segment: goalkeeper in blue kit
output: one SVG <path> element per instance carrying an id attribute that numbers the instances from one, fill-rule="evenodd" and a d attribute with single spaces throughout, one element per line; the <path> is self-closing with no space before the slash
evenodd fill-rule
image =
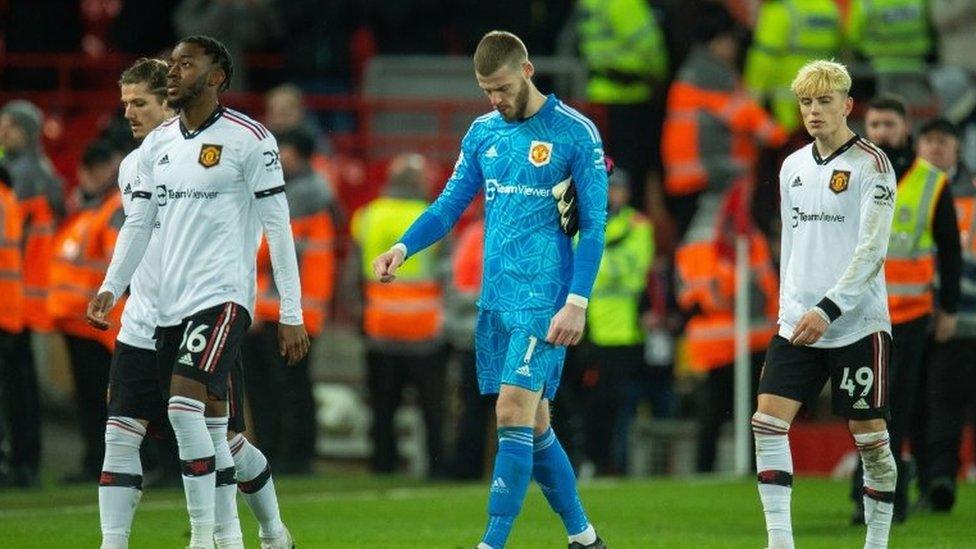
<path id="1" fill-rule="evenodd" d="M 602 255 L 607 207 L 607 178 L 601 138 L 593 123 L 552 95 L 542 95 L 531 81 L 534 71 L 523 42 L 510 32 L 492 31 L 481 39 L 474 57 L 476 80 L 491 102 L 494 111 L 475 119 L 462 142 L 459 158 L 442 194 L 410 227 L 395 246 L 375 259 L 373 266 L 377 278 L 388 283 L 405 260 L 444 237 L 479 191 L 485 192 L 484 272 L 476 335 L 477 375 L 482 394 L 497 393 L 498 448 L 490 485 L 487 526 L 479 549 L 503 549 L 533 478 L 567 529 L 570 549 L 606 547 L 587 518 L 577 492 L 573 469 L 550 425 L 549 404 L 558 387 L 567 346 L 579 343 L 583 334 L 587 302 Z M 572 236 L 578 231 L 579 239 L 574 251 Z"/>

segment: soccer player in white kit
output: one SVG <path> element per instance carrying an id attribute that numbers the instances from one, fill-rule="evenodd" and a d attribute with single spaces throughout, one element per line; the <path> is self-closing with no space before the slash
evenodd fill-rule
<path id="1" fill-rule="evenodd" d="M 131 282 L 110 371 L 109 416 L 106 422 L 106 453 L 99 485 L 99 503 L 102 534 L 102 549 L 123 549 L 127 547 L 133 518 L 142 493 L 142 471 L 139 448 L 151 422 L 157 430 L 168 431 L 167 404 L 172 364 L 158 363 L 155 340 L 157 291 L 159 284 L 160 253 L 159 238 L 153 237 Z M 290 547 L 290 534 L 281 522 L 275 491 L 264 455 L 240 434 L 244 429 L 242 367 L 238 358 L 231 373 L 239 382 L 233 384 L 228 396 L 232 404 L 227 422 L 230 435 L 222 438 L 224 418 L 208 418 L 208 426 L 218 455 L 234 446 L 233 465 L 218 467 L 215 515 L 215 540 L 218 546 L 239 547 L 243 543 L 235 497 L 238 480 L 248 504 L 259 523 L 262 532 L 270 533 L 268 545 Z M 167 64 L 161 60 L 141 58 L 121 74 L 121 100 L 134 137 L 140 140 L 174 114 L 166 100 Z M 138 150 L 133 150 L 119 167 L 119 185 L 125 211 L 131 210 L 138 165 Z M 253 481 L 262 477 L 268 479 L 260 487 Z"/>
<path id="2" fill-rule="evenodd" d="M 848 96 L 852 81 L 844 65 L 828 61 L 814 61 L 801 68 L 792 85 L 806 129 L 815 140 L 784 160 L 779 177 L 782 220 L 779 331 L 770 344 L 758 389 L 758 408 L 752 419 L 756 450 L 759 491 L 765 515 L 769 549 L 794 548 L 790 509 L 793 469 L 788 437 L 790 424 L 803 403 L 813 403 L 829 378 L 833 413 L 846 418 L 864 465 L 864 498 L 867 529 L 865 548 L 887 547 L 897 473 L 887 431 L 887 368 L 891 339 L 883 265 L 888 243 L 896 189 L 895 174 L 885 153 L 850 130 L 846 122 L 854 101 Z"/>
<path id="3" fill-rule="evenodd" d="M 89 306 L 89 322 L 101 324 L 132 278 L 146 251 L 155 223 L 159 220 L 160 271 L 157 304 L 157 339 L 158 361 L 172 365 L 171 395 L 167 412 L 178 442 L 191 529 L 190 548 L 214 547 L 216 469 L 234 465 L 218 441 L 226 439 L 229 373 L 238 357 L 240 342 L 250 323 L 255 300 L 255 260 L 259 241 L 254 220 L 259 218 L 269 243 L 276 284 L 281 294 L 279 344 L 282 355 L 292 364 L 307 353 L 309 344 L 302 319 L 298 270 L 276 141 L 258 122 L 218 104 L 218 95 L 228 84 L 233 66 L 224 46 L 210 37 L 195 36 L 182 39 L 175 47 L 168 76 L 167 101 L 182 112 L 180 116 L 164 123 L 148 135 L 139 149 L 137 175 L 132 191 L 133 201 L 102 288 Z M 291 546 L 284 528 L 273 537 L 262 530 L 262 547 Z M 267 470 L 249 483 L 253 487 L 267 483 L 270 475 Z"/>

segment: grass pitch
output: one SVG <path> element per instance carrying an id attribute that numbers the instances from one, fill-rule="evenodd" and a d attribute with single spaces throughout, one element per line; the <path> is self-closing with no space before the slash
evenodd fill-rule
<path id="1" fill-rule="evenodd" d="M 482 532 L 487 489 L 483 484 L 423 484 L 405 478 L 337 477 L 322 476 L 309 479 L 276 479 L 283 518 L 294 535 L 299 548 L 474 548 Z M 688 479 L 601 481 L 581 485 L 581 496 L 594 523 L 611 548 L 763 548 L 766 540 L 763 519 L 754 480 Z M 0 548 L 97 548 L 100 540 L 96 487 L 48 488 L 31 492 L 0 492 Z M 848 525 L 850 505 L 846 498 L 848 483 L 814 478 L 798 478 L 793 491 L 794 532 L 798 548 L 861 548 L 864 529 Z M 976 548 L 976 485 L 962 485 L 958 504 L 951 515 L 913 515 L 906 524 L 893 526 L 891 548 Z M 181 489 L 146 489 L 136 516 L 130 544 L 131 548 L 184 548 L 189 536 Z M 550 510 L 538 489 L 533 485 L 510 540 L 509 548 L 566 548 L 562 524 Z M 242 499 L 238 499 L 247 547 L 257 547 L 257 527 Z"/>

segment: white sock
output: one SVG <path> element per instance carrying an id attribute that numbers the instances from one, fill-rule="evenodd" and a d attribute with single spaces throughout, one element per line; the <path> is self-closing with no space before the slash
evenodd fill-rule
<path id="1" fill-rule="evenodd" d="M 482 542 L 475 548 L 478 549 L 493 549 L 491 546 L 483 542 Z"/>
<path id="2" fill-rule="evenodd" d="M 185 397 L 174 396 L 169 399 L 168 415 L 177 439 L 183 472 L 182 476 L 191 528 L 190 548 L 212 548 L 215 523 L 215 448 L 208 431 L 204 415 L 205 405 L 197 400 Z"/>
<path id="3" fill-rule="evenodd" d="M 569 543 L 577 542 L 585 546 L 593 543 L 596 541 L 597 537 L 595 529 L 592 524 L 588 524 L 586 528 L 581 532 L 577 534 L 568 536 Z"/>
<path id="4" fill-rule="evenodd" d="M 888 430 L 871 433 L 853 435 L 864 466 L 864 494 L 863 499 L 867 529 L 864 549 L 880 549 L 887 548 L 893 512 L 893 504 L 897 478 L 897 466 L 890 447 Z"/>
<path id="5" fill-rule="evenodd" d="M 101 549 L 127 549 L 129 536 L 135 511 L 142 494 L 142 468 L 139 451 L 146 430 L 136 419 L 120 416 L 111 416 L 106 420 L 105 441 L 105 452 L 98 490 L 99 508 L 102 537 Z"/>
<path id="6" fill-rule="evenodd" d="M 214 536 L 217 547 L 224 548 L 238 548 L 243 549 L 243 537 L 238 516 L 236 496 L 237 490 L 234 464 L 227 441 L 228 417 L 207 417 L 206 422 L 210 436 L 215 448 L 216 483 L 215 492 L 215 523 Z"/>
<path id="7" fill-rule="evenodd" d="M 758 486 L 766 520 L 769 549 L 790 549 L 794 547 L 793 541 L 790 509 L 793 471 L 788 435 L 790 424 L 776 417 L 757 412 L 752 416 L 752 429 L 754 434 L 757 460 Z"/>
<path id="8" fill-rule="evenodd" d="M 259 524 L 259 536 L 266 539 L 279 537 L 284 531 L 273 481 L 266 457 L 261 451 L 249 443 L 242 434 L 237 434 L 230 442 L 230 447 L 237 473 L 238 486 L 245 500 Z"/>

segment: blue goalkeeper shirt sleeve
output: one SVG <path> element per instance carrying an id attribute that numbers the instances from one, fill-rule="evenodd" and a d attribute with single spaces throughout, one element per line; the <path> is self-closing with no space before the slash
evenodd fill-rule
<path id="1" fill-rule="evenodd" d="M 399 242 L 406 247 L 408 257 L 420 252 L 445 236 L 461 216 L 483 185 L 483 178 L 477 159 L 477 146 L 482 134 L 483 117 L 475 120 L 462 141 L 460 153 L 453 172 L 437 200 L 409 227 Z"/>
<path id="2" fill-rule="evenodd" d="M 571 164 L 571 175 L 575 186 L 579 203 L 579 237 L 574 256 L 573 273 L 568 293 L 589 298 L 599 267 L 604 249 L 608 199 L 608 181 L 604 159 L 602 143 L 584 140 L 579 143 Z"/>

